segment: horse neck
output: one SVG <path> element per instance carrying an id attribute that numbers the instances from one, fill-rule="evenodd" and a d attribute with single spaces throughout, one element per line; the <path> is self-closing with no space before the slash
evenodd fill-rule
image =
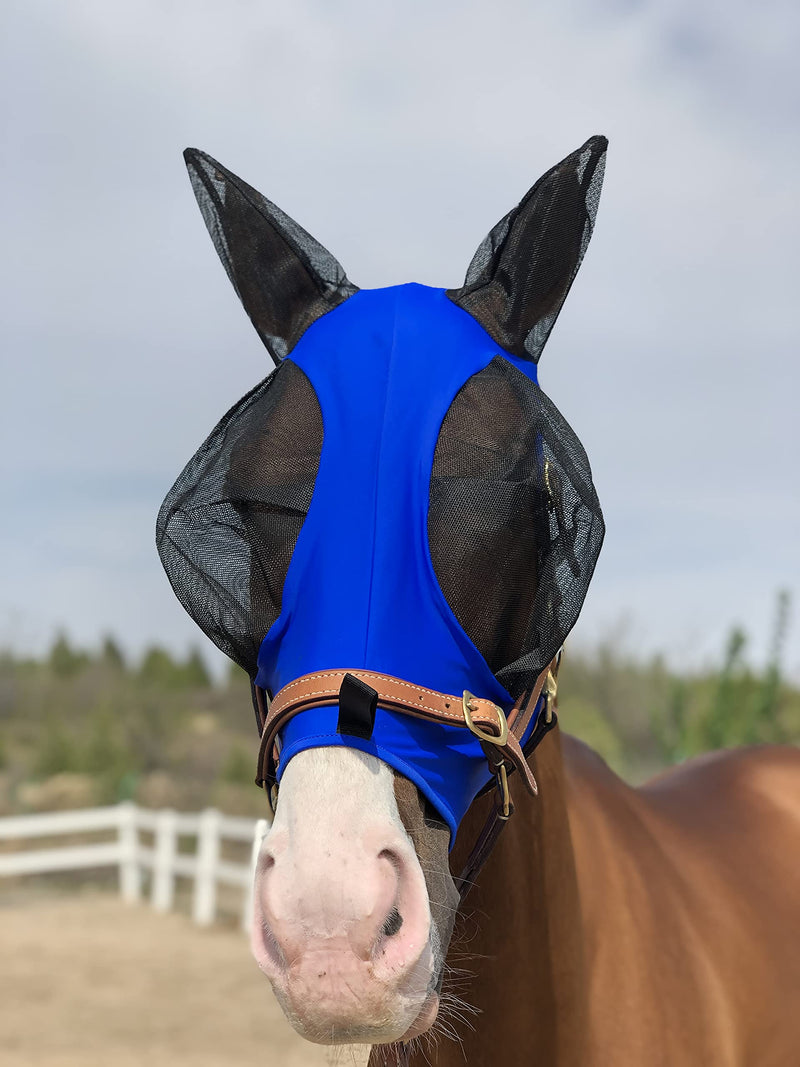
<path id="1" fill-rule="evenodd" d="M 531 800 L 515 789 L 517 808 L 467 899 L 447 960 L 453 968 L 471 972 L 468 982 L 454 980 L 455 991 L 470 1005 L 480 1009 L 472 1031 L 454 1022 L 464 1047 L 444 1039 L 437 1048 L 437 1064 L 490 1063 L 496 1058 L 506 1067 L 534 1062 L 576 1066 L 583 1062 L 587 997 L 582 926 L 574 855 L 568 818 L 565 774 L 558 729 L 553 731 L 541 743 L 533 760 L 540 796 Z M 475 803 L 465 819 L 453 852 L 453 870 L 457 869 L 488 815 L 493 799 L 488 796 Z"/>

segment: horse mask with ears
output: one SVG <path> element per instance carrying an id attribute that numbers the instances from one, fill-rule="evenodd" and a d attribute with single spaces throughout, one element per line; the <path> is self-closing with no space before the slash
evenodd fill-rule
<path id="1" fill-rule="evenodd" d="M 544 175 L 480 245 L 461 289 L 441 290 L 415 284 L 359 291 L 330 254 L 273 204 L 205 154 L 187 149 L 186 162 L 199 206 L 226 271 L 277 368 L 226 414 L 178 478 L 158 513 L 157 542 L 162 562 L 180 602 L 209 637 L 247 672 L 255 685 L 273 693 L 312 670 L 370 669 L 450 694 L 468 689 L 508 710 L 553 658 L 580 612 L 605 529 L 587 458 L 575 434 L 537 384 L 537 362 L 588 245 L 598 205 L 607 141 L 597 135 Z M 458 822 L 490 776 L 479 744 L 469 732 L 378 709 L 371 738 L 337 732 L 337 706 L 302 711 L 283 729 L 278 777 L 294 754 L 308 747 L 346 744 L 372 753 L 412 780 L 447 822 L 454 838 Z"/>

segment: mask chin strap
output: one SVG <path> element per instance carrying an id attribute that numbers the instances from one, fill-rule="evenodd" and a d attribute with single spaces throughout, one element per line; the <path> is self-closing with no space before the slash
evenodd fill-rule
<path id="1" fill-rule="evenodd" d="M 362 670 L 313 672 L 286 685 L 272 700 L 261 688 L 255 686 L 256 708 L 261 737 L 256 784 L 266 789 L 273 812 L 277 804 L 277 766 L 280 753 L 279 733 L 296 714 L 309 709 L 339 703 L 338 732 L 367 739 L 372 735 L 377 707 L 430 721 L 468 729 L 478 740 L 494 778 L 479 795 L 495 788 L 495 804 L 456 884 L 462 903 L 514 809 L 507 779 L 515 770 L 530 796 L 538 795 L 538 786 L 527 759 L 547 733 L 556 725 L 557 676 L 561 656 L 560 652 L 537 679 L 532 691 L 519 699 L 507 717 L 499 706 L 465 691 L 461 697 L 445 694 L 384 674 Z M 535 714 L 535 724 L 523 750 L 521 743 Z"/>

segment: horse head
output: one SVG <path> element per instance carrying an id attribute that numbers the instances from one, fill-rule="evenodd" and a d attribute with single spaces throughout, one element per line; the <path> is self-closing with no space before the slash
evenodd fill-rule
<path id="1" fill-rule="evenodd" d="M 523 754 L 547 719 L 546 673 L 580 611 L 602 542 L 603 523 L 586 456 L 576 436 L 537 383 L 537 362 L 592 236 L 607 142 L 596 136 L 544 175 L 480 245 L 461 288 L 446 290 L 411 284 L 370 291 L 356 288 L 330 253 L 259 193 L 202 152 L 187 150 L 186 161 L 201 210 L 225 269 L 277 368 L 226 414 L 178 478 L 159 514 L 156 540 L 175 594 L 207 635 L 250 674 L 262 743 L 258 772 L 275 813 L 257 868 L 252 948 L 294 1027 L 311 1041 L 386 1043 L 422 1034 L 435 1021 L 454 917 L 469 878 L 453 878 L 447 858 L 460 823 L 478 794 L 497 783 L 500 820 L 510 813 L 508 786 L 536 790 Z"/>

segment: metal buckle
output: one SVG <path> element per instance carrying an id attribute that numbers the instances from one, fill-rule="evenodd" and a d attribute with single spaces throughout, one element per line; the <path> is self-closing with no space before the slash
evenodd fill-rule
<path id="1" fill-rule="evenodd" d="M 508 820 L 513 812 L 508 784 L 506 767 L 505 763 L 501 763 L 496 773 L 496 782 L 500 798 L 501 807 L 497 814 L 500 819 L 504 820 Z"/>
<path id="2" fill-rule="evenodd" d="M 551 723 L 553 716 L 553 707 L 557 693 L 557 681 L 552 671 L 548 671 L 544 686 L 544 718 L 546 723 Z"/>
<path id="3" fill-rule="evenodd" d="M 558 685 L 557 678 L 563 652 L 563 646 L 559 650 L 555 658 L 555 668 L 549 668 L 543 688 L 544 692 L 544 714 L 545 722 L 549 724 L 552 720 L 553 716 L 553 710 L 556 700 Z"/>
<path id="4" fill-rule="evenodd" d="M 463 691 L 463 706 L 464 718 L 467 726 L 470 730 L 481 742 L 488 743 L 501 748 L 506 745 L 509 733 L 507 720 L 502 708 L 492 705 L 497 712 L 500 725 L 500 734 L 496 736 L 487 732 L 475 724 L 471 713 L 474 709 L 473 703 L 477 698 L 467 690 Z M 507 821 L 513 812 L 508 784 L 507 773 L 505 762 L 501 761 L 493 767 L 499 798 L 498 818 Z"/>
<path id="5" fill-rule="evenodd" d="M 500 726 L 500 734 L 496 736 L 485 731 L 474 723 L 471 712 L 475 709 L 469 706 L 477 699 L 469 690 L 464 690 L 462 703 L 465 722 L 470 731 L 480 740 L 501 747 L 506 745 L 508 738 L 508 724 L 503 710 L 496 705 L 491 705 L 497 710 Z"/>

